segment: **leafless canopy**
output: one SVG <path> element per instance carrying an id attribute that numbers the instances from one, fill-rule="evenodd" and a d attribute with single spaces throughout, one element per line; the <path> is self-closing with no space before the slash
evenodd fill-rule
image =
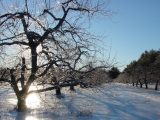
<path id="1" fill-rule="evenodd" d="M 8 0 L 0 0 L 0 8 L 1 12 L 0 17 L 0 46 L 1 63 L 3 58 L 6 66 L 8 67 L 7 72 L 10 76 L 10 78 L 4 78 L 2 74 L 1 81 L 10 82 L 19 100 L 24 94 L 28 93 L 29 86 L 35 81 L 39 80 L 44 83 L 50 82 L 51 83 L 56 81 L 53 79 L 66 80 L 68 75 L 75 77 L 79 76 L 84 73 L 86 73 L 102 66 L 97 67 L 98 63 L 91 69 L 87 69 L 91 66 L 87 63 L 93 63 L 93 61 L 89 62 L 90 58 L 94 55 L 95 51 L 93 41 L 98 39 L 95 36 L 90 34 L 87 30 L 87 26 L 90 21 L 94 15 L 99 14 L 108 15 L 109 12 L 105 10 L 104 5 L 106 2 L 106 0 L 44 0 L 16 0 L 12 1 Z M 21 86 L 21 90 L 17 84 L 20 80 Z M 8 59 L 7 55 L 11 56 L 13 58 Z M 13 62 L 14 58 L 16 60 Z"/>

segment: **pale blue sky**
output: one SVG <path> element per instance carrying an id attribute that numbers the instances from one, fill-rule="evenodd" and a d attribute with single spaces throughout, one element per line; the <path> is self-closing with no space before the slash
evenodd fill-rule
<path id="1" fill-rule="evenodd" d="M 109 50 L 111 46 L 111 56 L 116 58 L 116 63 L 117 61 L 119 66 L 123 66 L 121 69 L 131 62 L 132 61 L 138 59 L 139 57 L 145 50 L 158 49 L 160 48 L 160 0 L 110 0 L 110 4 L 106 7 L 112 11 L 113 11 L 113 15 L 106 17 L 96 17 L 96 20 L 93 21 L 91 25 L 91 30 L 97 34 L 98 35 L 106 36 L 103 39 L 103 47 L 107 47 L 108 51 L 106 53 L 107 56 L 110 52 Z"/>
<path id="2" fill-rule="evenodd" d="M 105 43 L 103 44 L 106 45 L 111 46 L 111 54 L 116 57 L 116 61 L 118 62 L 120 66 L 123 65 L 129 64 L 132 60 L 134 60 L 138 59 L 142 52 L 146 50 L 156 49 L 156 50 L 160 48 L 160 0 L 111 0 L 110 4 L 109 5 L 109 9 L 115 12 L 111 17 L 107 18 L 98 18 L 94 24 L 93 26 L 93 30 L 96 30 L 97 33 L 106 36 L 104 39 Z"/>

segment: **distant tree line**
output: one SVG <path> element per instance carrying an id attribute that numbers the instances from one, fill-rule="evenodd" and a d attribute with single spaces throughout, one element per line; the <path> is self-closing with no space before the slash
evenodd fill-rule
<path id="1" fill-rule="evenodd" d="M 132 83 L 134 87 L 135 86 L 140 86 L 142 88 L 144 84 L 145 86 L 145 88 L 148 89 L 149 84 L 155 84 L 155 90 L 158 90 L 158 86 L 160 82 L 160 50 L 152 50 L 148 51 L 143 52 L 140 57 L 137 61 L 135 60 L 133 61 L 129 64 L 127 66 L 124 70 L 119 79 L 121 82 Z"/>
<path id="2" fill-rule="evenodd" d="M 116 67 L 112 67 L 108 72 L 110 78 L 113 79 L 117 78 L 119 76 L 120 72 L 118 68 Z"/>

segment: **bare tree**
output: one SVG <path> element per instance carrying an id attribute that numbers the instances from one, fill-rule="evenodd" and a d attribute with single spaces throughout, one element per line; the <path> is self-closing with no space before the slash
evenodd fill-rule
<path id="1" fill-rule="evenodd" d="M 160 52 L 159 50 L 159 55 L 157 55 L 156 60 L 152 65 L 153 70 L 152 77 L 152 78 L 155 83 L 155 90 L 158 90 L 158 86 L 160 81 L 160 73 L 159 75 L 160 69 Z"/>
<path id="2" fill-rule="evenodd" d="M 93 41 L 98 40 L 95 36 L 90 34 L 85 26 L 87 25 L 94 15 L 99 14 L 108 15 L 108 11 L 103 8 L 104 2 L 97 0 L 91 1 L 93 0 L 23 0 L 18 2 L 13 1 L 0 0 L 0 8 L 1 12 L 0 17 L 0 42 L 1 52 L 1 56 L 4 60 L 6 67 L 8 67 L 7 71 L 9 71 L 10 78 L 4 77 L 5 71 L 1 76 L 0 81 L 7 82 L 11 85 L 17 97 L 18 101 L 17 106 L 19 111 L 24 111 L 27 109 L 25 104 L 25 100 L 28 94 L 34 92 L 42 92 L 50 90 L 56 89 L 70 85 L 72 83 L 62 83 L 57 81 L 65 80 L 66 78 L 77 77 L 76 79 L 80 78 L 80 74 L 82 75 L 98 68 L 105 67 L 98 64 L 89 70 L 85 69 L 89 66 L 86 61 L 92 57 L 96 51 L 95 52 Z M 33 91 L 29 91 L 30 86 L 34 82 L 40 82 L 44 84 L 51 83 L 53 86 L 46 88 Z M 79 73 L 79 76 L 76 74 Z M 18 85 L 20 82 L 20 86 Z"/>

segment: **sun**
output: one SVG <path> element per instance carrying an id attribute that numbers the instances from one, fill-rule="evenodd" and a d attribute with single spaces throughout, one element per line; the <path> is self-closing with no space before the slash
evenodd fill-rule
<path id="1" fill-rule="evenodd" d="M 33 93 L 33 94 L 28 95 L 26 99 L 26 106 L 29 108 L 34 109 L 40 107 L 40 98 L 37 94 Z"/>
<path id="2" fill-rule="evenodd" d="M 27 120 L 38 120 L 38 119 L 32 116 L 28 116 L 24 119 Z"/>

